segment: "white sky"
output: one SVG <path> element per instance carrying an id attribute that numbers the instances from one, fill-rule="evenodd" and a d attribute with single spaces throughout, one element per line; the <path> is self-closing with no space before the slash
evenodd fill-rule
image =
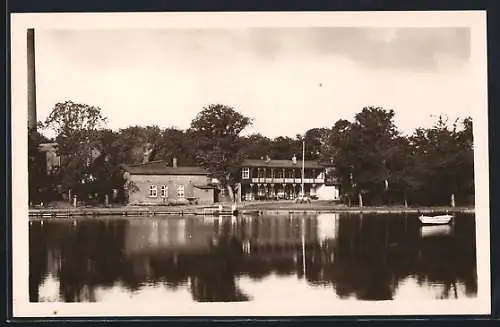
<path id="1" fill-rule="evenodd" d="M 70 100 L 100 107 L 109 120 L 108 127 L 115 129 L 136 125 L 174 126 L 184 129 L 203 107 L 211 103 L 227 104 L 256 120 L 246 133 L 257 132 L 269 137 L 294 136 L 315 127 L 331 127 L 339 118 L 350 119 L 367 104 L 396 110 L 396 123 L 402 132 L 411 132 L 414 128 L 430 126 L 436 119 L 433 115 L 445 114 L 452 118 L 472 115 L 471 72 L 469 61 L 469 30 L 465 28 L 405 28 L 401 29 L 326 27 L 322 28 L 180 29 L 82 30 L 36 30 L 37 120 L 44 120 L 57 102 Z"/>

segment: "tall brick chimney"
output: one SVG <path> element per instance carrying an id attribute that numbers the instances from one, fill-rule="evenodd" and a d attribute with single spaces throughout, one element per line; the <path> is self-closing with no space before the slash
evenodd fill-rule
<path id="1" fill-rule="evenodd" d="M 37 120 L 36 109 L 36 89 L 35 66 L 35 32 L 33 28 L 29 28 L 31 29 L 27 29 L 27 72 L 28 78 L 27 82 L 28 112 L 28 127 L 30 130 L 34 128 L 36 129 Z"/>
<path id="2" fill-rule="evenodd" d="M 173 168 L 177 168 L 177 159 L 178 158 L 174 157 L 173 156 L 172 163 Z"/>

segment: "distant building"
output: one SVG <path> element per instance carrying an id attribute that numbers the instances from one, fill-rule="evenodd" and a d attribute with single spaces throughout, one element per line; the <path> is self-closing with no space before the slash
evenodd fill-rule
<path id="1" fill-rule="evenodd" d="M 264 159 L 248 159 L 243 161 L 240 166 L 240 175 L 241 185 L 239 195 L 241 200 L 288 199 L 294 199 L 302 192 L 302 161 L 298 161 L 294 155 L 291 160 L 273 160 L 268 157 Z M 339 200 L 339 185 L 335 179 L 328 173 L 334 168 L 315 161 L 304 161 L 304 193 L 310 197 L 322 200 Z"/>
<path id="2" fill-rule="evenodd" d="M 51 143 L 42 143 L 38 145 L 38 150 L 40 154 L 40 158 L 45 161 L 45 171 L 47 175 L 53 175 L 57 174 L 61 166 L 62 157 L 59 153 L 59 147 L 58 143 L 53 142 Z M 87 167 L 91 165 L 102 153 L 96 148 L 92 148 L 87 159 L 86 163 Z"/>
<path id="3" fill-rule="evenodd" d="M 58 152 L 58 143 L 42 143 L 38 145 L 39 152 L 42 156 L 43 160 L 45 164 L 45 173 L 48 175 L 52 175 L 56 174 L 61 165 L 61 158 Z"/>
<path id="4" fill-rule="evenodd" d="M 218 195 L 217 186 L 212 183 L 212 180 L 206 170 L 200 167 L 188 166 L 177 166 L 177 160 L 174 158 L 171 166 L 167 161 L 154 161 L 136 165 L 122 165 L 122 169 L 125 171 L 124 176 L 126 180 L 125 184 L 126 192 L 128 192 L 128 203 L 134 205 L 157 205 L 199 203 L 200 204 L 211 204 L 218 201 Z"/>

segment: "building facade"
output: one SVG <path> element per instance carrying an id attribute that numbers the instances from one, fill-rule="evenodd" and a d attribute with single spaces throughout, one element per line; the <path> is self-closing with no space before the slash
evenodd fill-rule
<path id="1" fill-rule="evenodd" d="M 240 171 L 241 185 L 239 195 L 241 200 L 245 201 L 275 199 L 296 199 L 302 191 L 302 182 L 304 186 L 304 194 L 314 199 L 335 201 L 340 199 L 339 185 L 335 179 L 328 173 L 334 168 L 315 161 L 304 161 L 304 176 L 302 176 L 302 161 L 298 161 L 294 155 L 291 160 L 272 160 L 268 157 L 264 159 L 247 159 L 242 162 Z"/>
<path id="2" fill-rule="evenodd" d="M 45 168 L 45 175 L 52 175 L 56 174 L 59 169 L 61 165 L 61 157 L 58 153 L 58 143 L 43 143 L 38 145 L 38 149 L 40 157 L 44 164 Z"/>
<path id="3" fill-rule="evenodd" d="M 128 202 L 132 205 L 161 205 L 184 204 L 211 204 L 218 201 L 218 196 L 217 187 L 213 185 L 207 171 L 200 167 L 182 166 L 177 166 L 176 159 L 174 159 L 172 165 L 165 161 L 154 161 L 132 166 L 122 165 L 124 171 L 125 183 L 125 188 L 128 194 Z"/>

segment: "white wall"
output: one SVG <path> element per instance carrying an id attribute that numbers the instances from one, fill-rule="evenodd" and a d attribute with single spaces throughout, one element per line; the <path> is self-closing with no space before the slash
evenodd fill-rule
<path id="1" fill-rule="evenodd" d="M 332 186 L 320 185 L 316 187 L 316 196 L 317 194 L 319 200 L 331 200 L 331 201 L 335 200 L 339 200 L 339 190 L 338 186 Z"/>

